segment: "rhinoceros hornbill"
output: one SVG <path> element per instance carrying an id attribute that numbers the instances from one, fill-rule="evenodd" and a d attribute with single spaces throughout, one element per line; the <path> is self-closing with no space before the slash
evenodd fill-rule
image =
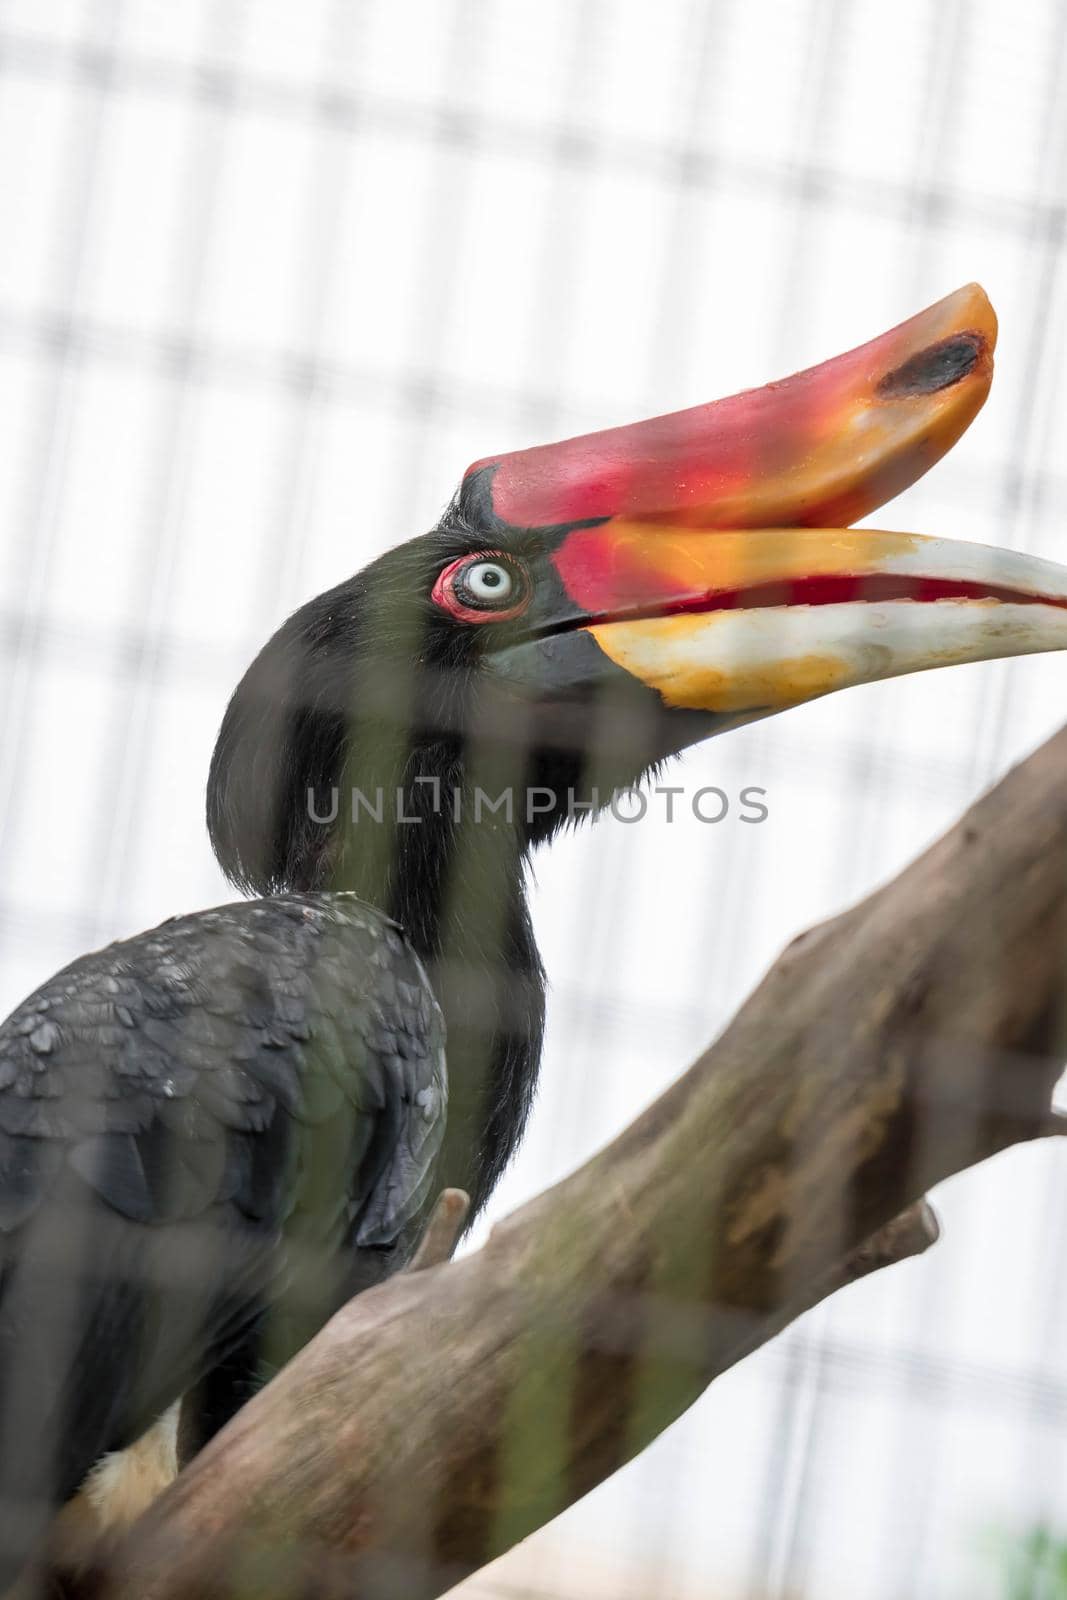
<path id="1" fill-rule="evenodd" d="M 991 383 L 995 319 L 982 290 L 971 285 L 861 348 L 782 382 L 665 418 L 475 463 L 439 524 L 299 609 L 249 667 L 226 711 L 209 774 L 207 813 L 212 844 L 230 880 L 262 897 L 188 916 L 74 962 L 28 998 L 0 1028 L 0 1579 L 17 1569 L 55 1509 L 86 1481 L 101 1519 L 122 1515 L 121 1453 L 181 1399 L 177 1454 L 185 1459 L 348 1297 L 407 1264 L 441 1186 L 467 1189 L 478 1212 L 517 1145 L 532 1098 L 541 1050 L 545 984 L 526 906 L 523 872 L 531 848 L 692 742 L 839 688 L 929 667 L 1067 646 L 1067 570 L 1017 553 L 849 526 L 912 481 L 960 437 Z"/>

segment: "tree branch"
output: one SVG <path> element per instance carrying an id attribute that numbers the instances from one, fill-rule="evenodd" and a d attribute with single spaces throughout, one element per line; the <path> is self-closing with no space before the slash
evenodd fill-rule
<path id="1" fill-rule="evenodd" d="M 1067 954 L 1067 730 L 1021 765 L 921 859 L 863 903 L 791 944 L 715 1045 L 627 1131 L 583 1168 L 498 1226 L 480 1253 L 398 1278 L 352 1302 L 214 1441 L 132 1531 L 108 1572 L 107 1593 L 125 1600 L 200 1600 L 214 1596 L 436 1596 L 562 1511 L 651 1442 L 722 1372 L 843 1283 L 927 1247 L 937 1235 L 925 1189 L 1012 1144 L 1063 1129 L 1049 1111 L 1064 1055 Z"/>

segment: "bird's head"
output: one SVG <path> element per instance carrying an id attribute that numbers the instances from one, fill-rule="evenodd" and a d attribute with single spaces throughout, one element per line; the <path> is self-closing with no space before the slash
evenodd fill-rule
<path id="1" fill-rule="evenodd" d="M 696 740 L 842 688 L 931 667 L 1067 647 L 1067 570 L 1032 557 L 914 534 L 858 529 L 851 525 L 915 480 L 957 440 L 982 405 L 991 381 L 996 319 L 983 290 L 971 284 L 855 351 L 763 388 L 659 419 L 476 462 L 437 529 L 390 552 L 289 619 L 255 660 L 233 697 L 219 737 L 209 784 L 209 821 L 216 851 L 230 876 L 260 891 L 337 882 L 338 859 L 384 798 L 384 825 L 397 839 L 396 785 L 408 815 L 453 805 L 457 784 L 494 800 L 510 787 L 514 825 L 525 844 L 549 835 L 596 788 L 603 799 Z M 351 790 L 362 793 L 357 823 L 352 824 Z M 499 826 L 502 812 L 484 808 L 483 821 Z"/>

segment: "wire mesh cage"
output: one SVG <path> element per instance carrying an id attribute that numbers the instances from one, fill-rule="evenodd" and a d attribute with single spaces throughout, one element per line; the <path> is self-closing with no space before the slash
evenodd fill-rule
<path id="1" fill-rule="evenodd" d="M 790 0 L 769 10 L 728 0 L 541 0 L 537 7 L 436 0 L 0 0 L 0 628 L 0 928 L 3 1013 L 76 955 L 175 915 L 231 899 L 203 832 L 204 781 L 227 696 L 262 642 L 296 606 L 437 521 L 468 461 L 702 402 L 780 376 L 855 344 L 972 278 L 983 282 L 1000 314 L 997 376 L 986 411 L 943 464 L 894 504 L 887 524 L 1057 558 L 1066 508 L 1067 9 L 1053 2 Z M 655 1445 L 466 1589 L 474 1596 L 946 1597 L 1053 1596 L 1067 1531 L 1067 1305 L 1059 1266 L 1067 1225 L 1063 1153 L 1044 1146 L 1010 1151 L 937 1193 L 946 1236 L 935 1252 L 850 1287 L 723 1378 Z M 535 863 L 532 911 L 551 985 L 542 1083 L 526 1139 L 470 1240 L 586 1159 L 665 1088 L 724 1024 L 785 942 L 894 874 L 1062 718 L 1062 660 L 1053 655 L 870 684 L 688 750 L 670 781 L 726 797 L 718 821 L 661 805 L 566 832 Z M 739 797 L 758 788 L 765 818 L 746 827 Z"/>

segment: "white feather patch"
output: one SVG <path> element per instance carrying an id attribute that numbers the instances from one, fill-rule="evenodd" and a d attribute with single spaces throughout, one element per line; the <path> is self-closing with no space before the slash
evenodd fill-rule
<path id="1" fill-rule="evenodd" d="M 126 1450 L 108 1453 L 94 1466 L 82 1486 L 78 1498 L 87 1502 L 100 1532 L 124 1529 L 132 1524 L 178 1475 L 177 1430 L 180 1405 L 180 1401 L 173 1404 L 144 1435 Z"/>

